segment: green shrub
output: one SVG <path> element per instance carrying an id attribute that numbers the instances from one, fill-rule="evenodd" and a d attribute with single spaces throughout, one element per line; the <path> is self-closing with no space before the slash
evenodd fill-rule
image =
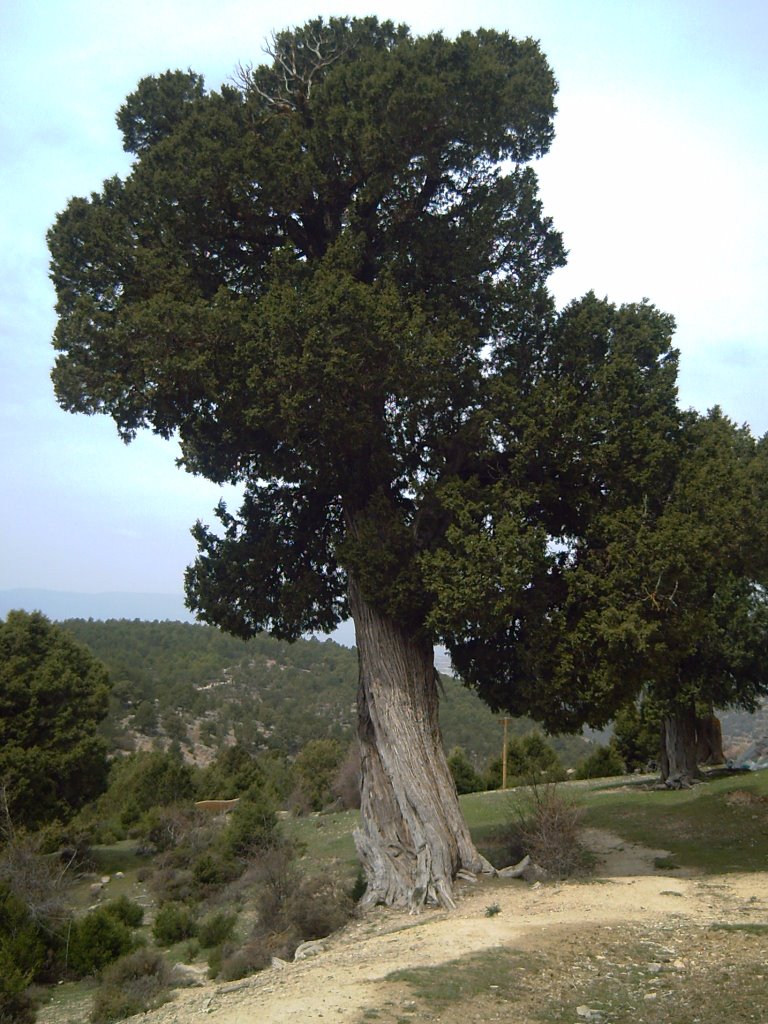
<path id="1" fill-rule="evenodd" d="M 194 884 L 197 888 L 204 890 L 222 885 L 237 878 L 241 870 L 233 861 L 222 856 L 209 853 L 205 853 L 194 862 L 192 869 L 192 876 Z"/>
<path id="2" fill-rule="evenodd" d="M 576 767 L 576 779 L 587 779 L 617 776 L 625 774 L 625 765 L 620 755 L 613 745 L 599 747 Z"/>
<path id="3" fill-rule="evenodd" d="M 68 951 L 68 965 L 77 976 L 81 977 L 99 972 L 119 957 L 128 953 L 134 948 L 134 940 L 130 930 L 123 922 L 102 908 L 98 908 L 74 923 L 70 933 Z"/>
<path id="4" fill-rule="evenodd" d="M 513 737 L 509 742 L 507 753 L 507 787 L 562 781 L 565 777 L 565 773 L 554 749 L 541 732 L 535 731 L 521 737 Z M 489 764 L 484 783 L 488 789 L 499 789 L 502 784 L 502 767 L 501 758 L 495 758 Z"/>
<path id="5" fill-rule="evenodd" d="M 219 911 L 200 921 L 197 931 L 197 938 L 201 948 L 208 949 L 223 944 L 226 940 L 230 939 L 236 923 L 237 915 L 223 911 Z"/>
<path id="6" fill-rule="evenodd" d="M 35 979 L 45 959 L 46 947 L 40 928 L 31 918 L 25 904 L 5 886 L 0 886 L 0 949 L 19 972 L 30 979 Z"/>
<path id="7" fill-rule="evenodd" d="M 125 894 L 120 897 L 110 901 L 103 906 L 103 911 L 113 916 L 127 926 L 133 928 L 138 928 L 143 923 L 144 911 L 142 907 L 137 903 L 129 899 Z"/>
<path id="8" fill-rule="evenodd" d="M 192 871 L 170 867 L 157 867 L 148 880 L 149 885 L 159 905 L 171 902 L 186 902 L 194 899 L 197 893 Z"/>
<path id="9" fill-rule="evenodd" d="M 168 999 L 170 970 L 162 955 L 156 951 L 143 949 L 122 958 L 104 970 L 102 983 L 95 996 L 91 1017 L 92 1024 L 106 1024 L 137 1014 L 146 1012 L 159 1006 Z"/>
<path id="10" fill-rule="evenodd" d="M 448 765 L 459 795 L 479 791 L 484 788 L 482 781 L 474 769 L 464 750 L 460 747 L 455 747 L 448 756 Z"/>
<path id="11" fill-rule="evenodd" d="M 230 816 L 227 826 L 222 836 L 222 849 L 226 855 L 243 860 L 250 860 L 279 843 L 280 835 L 275 807 L 269 796 L 262 791 L 251 790 L 239 803 Z"/>
<path id="12" fill-rule="evenodd" d="M 294 851 L 288 846 L 270 851 L 259 862 L 255 877 L 258 886 L 256 900 L 259 917 L 259 934 L 280 934 L 283 938 L 281 949 L 276 955 L 289 956 L 301 941 L 323 937 L 340 928 L 349 921 L 354 912 L 355 902 L 352 897 L 348 880 L 330 872 L 315 877 L 301 878 L 293 862 Z"/>
<path id="13" fill-rule="evenodd" d="M 614 721 L 614 735 L 612 741 L 625 764 L 628 771 L 647 770 L 649 765 L 657 763 L 660 758 L 660 735 L 662 715 L 660 705 L 646 697 L 638 704 L 634 702 L 618 712 Z"/>
<path id="14" fill-rule="evenodd" d="M 33 1005 L 27 993 L 30 978 L 20 970 L 11 951 L 7 948 L 4 941 L 0 941 L 0 1024 L 32 1024 L 35 1019 L 35 1013 Z"/>
<path id="15" fill-rule="evenodd" d="M 153 927 L 153 934 L 158 944 L 168 946 L 185 939 L 196 937 L 197 931 L 197 926 L 194 913 L 190 907 L 180 902 L 170 902 L 163 905 L 158 912 Z"/>
<path id="16" fill-rule="evenodd" d="M 337 740 L 326 738 L 310 740 L 302 749 L 297 756 L 294 763 L 294 771 L 300 792 L 299 801 L 306 802 L 311 810 L 320 810 L 333 800 L 332 787 L 345 756 L 345 750 Z"/>

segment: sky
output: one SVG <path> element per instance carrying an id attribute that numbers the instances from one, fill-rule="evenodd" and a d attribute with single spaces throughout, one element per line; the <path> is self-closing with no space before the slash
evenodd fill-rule
<path id="1" fill-rule="evenodd" d="M 416 34 L 442 30 L 448 36 L 485 26 L 539 39 L 559 81 L 557 137 L 550 153 L 537 164 L 544 206 L 564 236 L 570 263 L 551 279 L 560 306 L 590 289 L 619 303 L 647 298 L 677 318 L 681 405 L 704 411 L 715 404 L 759 435 L 768 431 L 768 245 L 768 4 L 761 0 L 477 0 L 472 6 L 456 0 L 328 4 L 296 2 L 277 9 L 258 0 L 3 0 L 0 10 L 0 557 L 0 590 L 26 588 L 87 592 L 181 593 L 184 568 L 196 555 L 189 529 L 198 517 L 209 523 L 220 496 L 236 504 L 236 496 L 176 469 L 174 446 L 145 433 L 125 447 L 108 418 L 75 416 L 58 409 L 49 380 L 55 312 L 44 233 L 71 197 L 100 190 L 104 178 L 130 170 L 113 115 L 142 77 L 175 67 L 202 73 L 210 90 L 233 78 L 238 63 L 259 63 L 271 32 L 322 14 L 374 15 L 408 23 Z"/>

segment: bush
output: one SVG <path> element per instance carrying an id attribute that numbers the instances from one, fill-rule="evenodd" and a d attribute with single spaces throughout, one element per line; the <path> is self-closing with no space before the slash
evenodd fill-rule
<path id="1" fill-rule="evenodd" d="M 36 979 L 45 959 L 46 947 L 40 927 L 33 919 L 24 903 L 5 886 L 0 885 L 0 952 L 4 954 L 7 961 L 23 976 L 30 979 Z"/>
<path id="2" fill-rule="evenodd" d="M 343 927 L 351 918 L 354 912 L 354 904 L 348 887 L 331 873 L 303 880 L 299 888 L 291 893 L 285 902 L 284 917 L 287 927 L 296 933 L 300 941 L 322 938 Z"/>
<path id="3" fill-rule="evenodd" d="M 68 950 L 68 964 L 77 976 L 81 977 L 99 972 L 119 957 L 128 953 L 133 949 L 134 939 L 128 927 L 105 909 L 99 908 L 74 923 L 70 934 Z"/>
<path id="4" fill-rule="evenodd" d="M 149 884 L 156 899 L 159 904 L 172 903 L 180 903 L 195 899 L 196 894 L 196 887 L 193 876 L 193 872 L 188 870 L 179 870 L 173 867 L 158 866 L 149 878 Z"/>
<path id="5" fill-rule="evenodd" d="M 53 857 L 44 855 L 41 851 L 39 837 L 22 834 L 9 839 L 0 855 L 0 904 L 3 908 L 0 914 L 10 913 L 8 898 L 15 902 L 17 914 L 20 906 L 30 922 L 34 922 L 35 927 L 48 933 L 55 933 L 62 923 L 68 922 L 69 913 L 65 889 L 69 881 L 68 872 Z M 20 924 L 16 918 L 15 927 Z"/>
<path id="6" fill-rule="evenodd" d="M 614 745 L 600 746 L 577 766 L 575 778 L 580 779 L 589 779 L 625 775 L 625 765 Z"/>
<path id="7" fill-rule="evenodd" d="M 507 753 L 507 787 L 562 781 L 566 775 L 554 749 L 540 732 L 534 731 L 520 738 L 514 736 L 509 742 Z M 487 789 L 499 789 L 502 784 L 502 767 L 501 758 L 497 758 L 490 762 L 487 772 L 485 782 Z"/>
<path id="8" fill-rule="evenodd" d="M 103 906 L 103 911 L 113 916 L 127 926 L 133 928 L 137 928 L 143 923 L 144 911 L 142 907 L 137 903 L 129 899 L 125 894 L 118 898 L 110 901 Z"/>
<path id="9" fill-rule="evenodd" d="M 27 994 L 27 990 L 30 979 L 18 967 L 12 952 L 7 948 L 4 939 L 0 943 L 0 1024 L 32 1024 L 35 1019 L 35 1013 L 33 1005 Z"/>
<path id="10" fill-rule="evenodd" d="M 270 966 L 273 955 L 268 944 L 263 937 L 256 936 L 240 948 L 230 951 L 220 957 L 215 976 L 221 981 L 235 981 L 253 974 Z M 214 969 L 209 962 L 210 970 Z"/>
<path id="11" fill-rule="evenodd" d="M 242 860 L 252 859 L 277 844 L 280 837 L 277 817 L 274 804 L 267 794 L 262 791 L 250 790 L 246 797 L 242 798 L 230 816 L 228 823 L 221 840 L 224 854 Z"/>
<path id="12" fill-rule="evenodd" d="M 332 787 L 345 757 L 345 751 L 337 740 L 327 738 L 311 740 L 304 746 L 295 759 L 294 768 L 300 792 L 300 801 L 307 803 L 312 810 L 320 810 L 333 800 Z"/>
<path id="13" fill-rule="evenodd" d="M 91 1019 L 94 1024 L 105 1024 L 154 1009 L 167 1000 L 170 976 L 170 970 L 162 955 L 155 951 L 143 949 L 120 959 L 104 970 L 102 984 L 95 996 Z"/>
<path id="14" fill-rule="evenodd" d="M 289 846 L 272 850 L 260 860 L 255 874 L 259 920 L 258 932 L 263 935 L 270 934 L 278 939 L 272 945 L 273 954 L 285 957 L 291 956 L 297 945 L 304 940 L 321 938 L 344 926 L 353 915 L 355 905 L 347 879 L 343 881 L 332 871 L 317 877 L 301 878 L 293 862 L 293 850 Z"/>
<path id="15" fill-rule="evenodd" d="M 552 878 L 563 879 L 586 871 L 588 864 L 587 854 L 578 837 L 581 812 L 572 802 L 561 795 L 556 785 L 532 786 L 528 796 L 517 803 L 513 822 L 510 829 L 510 852 L 512 861 L 518 861 L 522 855 L 528 854 L 536 865 Z"/>
<path id="16" fill-rule="evenodd" d="M 204 919 L 199 925 L 197 931 L 197 938 L 201 948 L 206 949 L 221 945 L 231 937 L 237 918 L 236 914 L 219 911 Z"/>
<path id="17" fill-rule="evenodd" d="M 361 760 L 359 742 L 354 742 L 349 748 L 344 760 L 340 765 L 332 787 L 332 793 L 341 809 L 348 810 L 361 808 Z"/>
<path id="18" fill-rule="evenodd" d="M 455 747 L 448 756 L 448 765 L 459 795 L 479 791 L 484 788 L 482 781 L 474 769 L 464 750 L 460 747 Z"/>
<path id="19" fill-rule="evenodd" d="M 239 872 L 237 865 L 221 856 L 205 853 L 196 860 L 192 869 L 193 884 L 199 889 L 204 890 L 222 885 L 234 880 L 238 876 Z"/>
<path id="20" fill-rule="evenodd" d="M 131 831 L 132 835 L 143 840 L 154 852 L 164 852 L 182 849 L 186 852 L 186 859 L 195 856 L 209 844 L 212 830 L 210 820 L 205 813 L 191 806 L 177 805 L 151 807 L 141 818 Z"/>
<path id="21" fill-rule="evenodd" d="M 153 934 L 158 944 L 168 946 L 185 939 L 196 937 L 197 933 L 197 926 L 192 908 L 181 902 L 170 902 L 163 905 L 158 912 L 153 927 Z"/>
<path id="22" fill-rule="evenodd" d="M 638 704 L 632 703 L 617 713 L 614 723 L 614 736 L 612 741 L 625 764 L 628 771 L 647 770 L 649 765 L 656 765 L 660 759 L 660 735 L 662 714 L 659 706 L 650 699 L 645 698 Z"/>

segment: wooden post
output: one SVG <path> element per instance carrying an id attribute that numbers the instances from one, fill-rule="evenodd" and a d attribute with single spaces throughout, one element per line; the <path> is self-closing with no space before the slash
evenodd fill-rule
<path id="1" fill-rule="evenodd" d="M 506 790 L 507 786 L 507 765 L 508 743 L 508 728 L 509 718 L 505 716 L 502 720 L 503 724 L 503 737 L 502 760 L 502 790 Z"/>

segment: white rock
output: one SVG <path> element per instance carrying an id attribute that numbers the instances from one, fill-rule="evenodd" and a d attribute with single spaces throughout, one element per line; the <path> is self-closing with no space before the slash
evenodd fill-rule
<path id="1" fill-rule="evenodd" d="M 318 955 L 324 951 L 324 944 L 318 940 L 310 940 L 299 945 L 294 954 L 294 961 L 298 961 Z"/>

